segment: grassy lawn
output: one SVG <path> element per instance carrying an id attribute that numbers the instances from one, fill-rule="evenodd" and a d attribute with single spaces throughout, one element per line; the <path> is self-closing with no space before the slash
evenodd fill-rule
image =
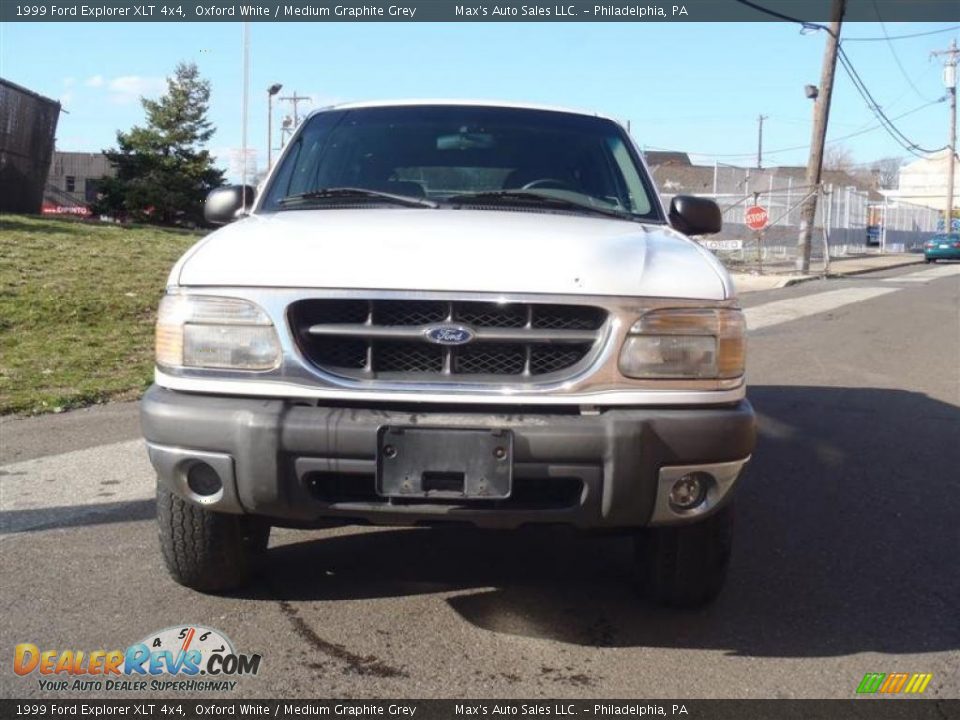
<path id="1" fill-rule="evenodd" d="M 178 257 L 201 236 L 197 233 L 145 227 L 124 228 L 112 225 L 29 216 L 3 215 L 0 219 L 0 414 L 49 412 L 93 403 L 113 397 L 137 397 L 152 379 L 154 313 L 171 267 Z"/>

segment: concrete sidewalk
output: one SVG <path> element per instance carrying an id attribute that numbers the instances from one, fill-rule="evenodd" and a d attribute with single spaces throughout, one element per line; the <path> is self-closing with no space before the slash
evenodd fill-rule
<path id="1" fill-rule="evenodd" d="M 798 274 L 793 271 L 793 262 L 785 263 L 772 262 L 764 265 L 764 275 L 753 272 L 746 272 L 737 267 L 728 268 L 738 293 L 747 293 L 784 287 L 808 280 L 826 277 L 841 277 L 884 270 L 922 263 L 924 259 L 922 254 L 915 253 L 881 254 L 862 255 L 839 258 L 831 260 L 828 273 L 824 274 L 822 270 L 808 274 Z"/>

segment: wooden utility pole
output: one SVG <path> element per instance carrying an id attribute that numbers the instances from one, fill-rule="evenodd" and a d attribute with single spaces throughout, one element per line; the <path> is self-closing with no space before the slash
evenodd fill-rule
<path id="1" fill-rule="evenodd" d="M 292 96 L 280 97 L 279 100 L 291 103 L 293 112 L 293 127 L 296 128 L 299 124 L 299 117 L 298 106 L 300 102 L 310 102 L 310 96 L 299 96 L 295 90 Z"/>
<path id="2" fill-rule="evenodd" d="M 796 267 L 799 272 L 807 275 L 810 266 L 811 244 L 818 195 L 815 191 L 821 183 L 824 149 L 839 45 L 840 35 L 846 0 L 832 0 L 830 29 L 826 44 L 819 90 L 816 100 L 814 123 L 806 176 L 807 190 L 810 194 L 801 209 L 801 220 Z"/>
<path id="3" fill-rule="evenodd" d="M 762 158 L 763 136 L 763 124 L 765 119 L 769 117 L 761 114 L 758 117 L 758 140 L 757 163 L 757 169 L 762 169 Z"/>
<path id="4" fill-rule="evenodd" d="M 932 52 L 933 56 L 945 56 L 943 80 L 946 87 L 950 103 L 949 128 L 948 127 L 949 146 L 947 160 L 947 189 L 945 202 L 944 231 L 949 234 L 952 230 L 953 208 L 955 180 L 956 135 L 957 78 L 956 71 L 960 51 L 957 47 L 955 39 L 947 50 Z"/>

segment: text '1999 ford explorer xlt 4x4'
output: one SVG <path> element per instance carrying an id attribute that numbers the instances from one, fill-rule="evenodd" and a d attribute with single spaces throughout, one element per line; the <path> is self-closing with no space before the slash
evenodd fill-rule
<path id="1" fill-rule="evenodd" d="M 755 445 L 755 416 L 745 396 L 745 325 L 730 279 L 714 256 L 686 236 L 718 232 L 721 212 L 711 200 L 678 195 L 665 212 L 637 148 L 620 123 L 596 115 L 539 107 L 467 102 L 393 102 L 340 105 L 315 112 L 299 127 L 261 188 L 231 187 L 215 190 L 206 201 L 207 220 L 227 225 L 199 241 L 172 269 L 157 321 L 155 383 L 142 399 L 142 427 L 158 478 L 158 521 L 163 556 L 175 581 L 205 592 L 225 592 L 247 582 L 255 556 L 265 550 L 271 526 L 326 527 L 332 524 L 426 525 L 456 521 L 481 527 L 510 528 L 542 523 L 633 533 L 641 588 L 662 604 L 692 606 L 711 601 L 721 589 L 730 556 L 733 488 Z"/>

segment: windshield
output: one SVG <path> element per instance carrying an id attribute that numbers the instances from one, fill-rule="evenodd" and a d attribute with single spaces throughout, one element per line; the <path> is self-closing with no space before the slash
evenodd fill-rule
<path id="1" fill-rule="evenodd" d="M 339 193 L 332 204 L 330 189 L 364 190 L 427 200 L 456 207 L 537 206 L 541 196 L 549 201 L 547 208 L 577 211 L 579 207 L 636 218 L 661 220 L 649 180 L 622 129 L 610 120 L 561 112 L 508 108 L 464 106 L 410 106 L 332 110 L 311 116 L 293 142 L 265 193 L 260 211 L 303 209 L 310 203 L 283 201 L 289 197 L 323 199 L 325 206 L 383 205 L 386 199 L 371 193 Z"/>

